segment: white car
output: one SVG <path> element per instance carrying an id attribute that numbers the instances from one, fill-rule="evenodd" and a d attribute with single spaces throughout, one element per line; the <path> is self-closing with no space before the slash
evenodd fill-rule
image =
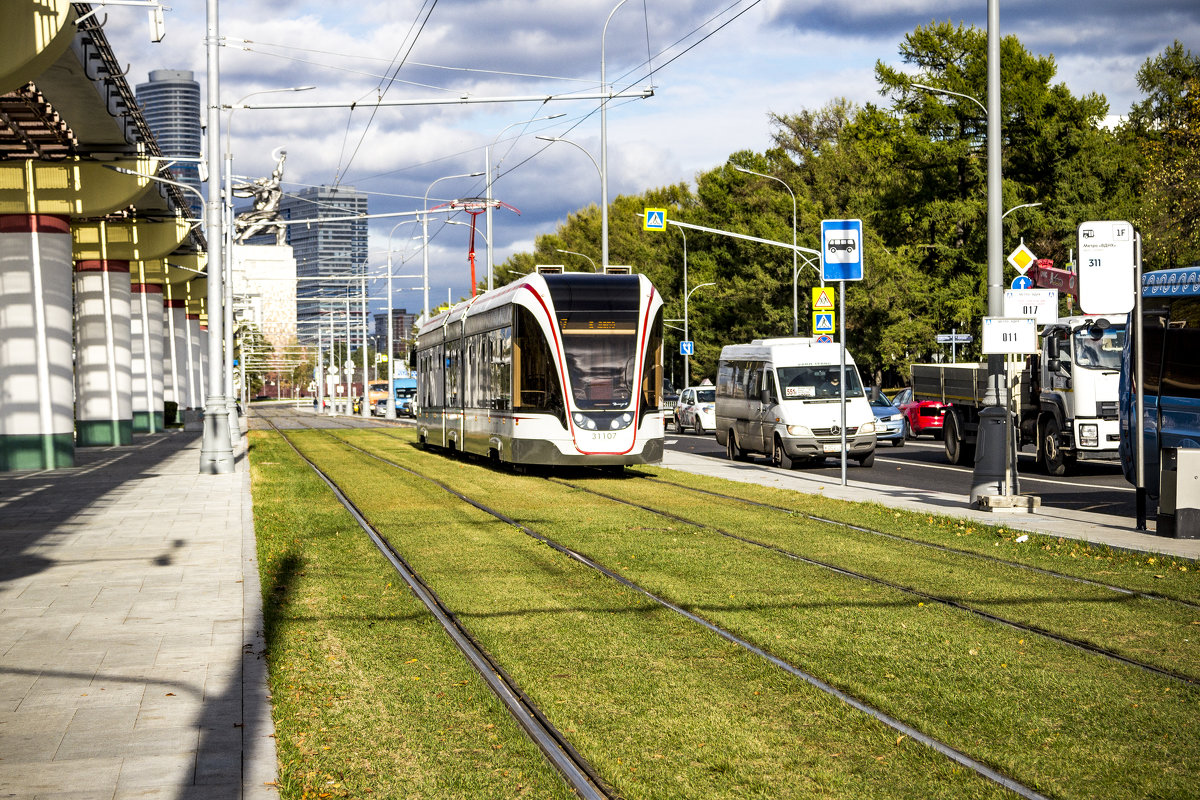
<path id="1" fill-rule="evenodd" d="M 715 431 L 715 386 L 687 387 L 681 394 L 673 415 L 675 430 L 680 433 L 686 428 L 692 428 L 698 435 Z"/>

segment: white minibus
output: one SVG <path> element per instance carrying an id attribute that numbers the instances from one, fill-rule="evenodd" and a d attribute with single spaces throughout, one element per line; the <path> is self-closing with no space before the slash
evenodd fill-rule
<path id="1" fill-rule="evenodd" d="M 749 344 L 724 346 L 721 353 L 716 386 L 716 437 L 731 459 L 744 459 L 750 452 L 769 455 L 773 464 L 788 469 L 798 463 L 819 463 L 828 456 L 840 456 L 843 419 L 840 405 L 842 348 L 838 343 L 821 343 L 812 338 L 776 338 L 755 340 Z M 864 392 L 854 360 L 847 351 L 845 358 L 845 426 L 847 459 L 857 460 L 863 467 L 872 467 L 876 443 L 875 417 Z"/>

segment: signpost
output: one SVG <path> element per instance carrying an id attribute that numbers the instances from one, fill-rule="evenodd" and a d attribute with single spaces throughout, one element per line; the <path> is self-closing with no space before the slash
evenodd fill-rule
<path id="1" fill-rule="evenodd" d="M 821 224 L 821 262 L 823 282 L 839 281 L 839 294 L 838 305 L 845 309 L 845 282 L 862 280 L 864 271 L 863 228 L 861 219 L 845 220 L 823 220 Z M 841 362 L 840 366 L 842 378 L 839 382 L 839 393 L 841 412 L 841 484 L 846 486 L 846 422 L 845 375 L 846 369 L 845 346 L 845 319 L 843 314 L 840 322 L 839 339 L 841 346 Z M 814 311 L 814 334 L 820 333 L 816 326 L 818 312 Z M 829 311 L 829 321 L 831 329 L 833 312 Z"/>
<path id="2" fill-rule="evenodd" d="M 1135 230 L 1130 223 L 1123 221 L 1090 221 L 1080 225 L 1078 231 L 1079 259 L 1079 297 L 1081 310 L 1086 314 L 1124 314 L 1132 310 L 1134 304 Z"/>
<path id="3" fill-rule="evenodd" d="M 643 218 L 643 229 L 647 231 L 657 231 L 661 232 L 666 230 L 666 208 L 646 208 Z"/>
<path id="4" fill-rule="evenodd" d="M 952 345 L 952 363 L 957 363 L 956 356 L 956 349 L 958 344 L 967 344 L 973 341 L 973 336 L 970 334 L 958 334 L 956 329 L 952 329 L 951 334 L 937 334 L 936 341 L 943 344 L 948 343 Z"/>
<path id="5" fill-rule="evenodd" d="M 1058 319 L 1058 289 L 1019 289 L 1015 288 L 1004 292 L 1004 313 L 1006 317 L 1034 317 L 1039 325 L 1053 324 Z"/>
<path id="6" fill-rule="evenodd" d="M 1028 249 L 1022 241 L 1016 249 L 1008 256 L 1007 260 L 1017 271 L 1023 275 L 1027 272 L 1029 268 L 1035 264 L 1037 260 L 1036 256 Z"/>

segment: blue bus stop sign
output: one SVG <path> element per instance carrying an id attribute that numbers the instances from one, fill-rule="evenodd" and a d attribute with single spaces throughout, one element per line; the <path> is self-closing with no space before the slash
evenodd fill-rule
<path id="1" fill-rule="evenodd" d="M 821 262 L 823 281 L 857 281 L 863 279 L 864 262 L 863 255 L 863 233 L 861 220 L 822 220 Z"/>

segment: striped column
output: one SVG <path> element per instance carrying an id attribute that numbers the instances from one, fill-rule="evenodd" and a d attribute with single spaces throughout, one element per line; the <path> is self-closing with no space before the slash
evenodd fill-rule
<path id="1" fill-rule="evenodd" d="M 133 371 L 132 389 L 133 431 L 153 433 L 164 429 L 163 405 L 164 401 L 164 321 L 162 285 L 149 283 L 136 283 L 131 286 L 134 309 L 131 324 L 131 344 Z"/>
<path id="2" fill-rule="evenodd" d="M 164 302 L 164 317 L 165 321 L 164 340 L 164 401 L 177 403 L 179 414 L 174 422 L 182 424 L 182 412 L 188 405 L 186 299 L 169 297 Z M 168 287 L 168 292 L 176 291 Z"/>
<path id="3" fill-rule="evenodd" d="M 76 442 L 80 446 L 132 445 L 132 415 L 131 293 L 128 261 L 106 259 L 78 261 L 75 268 L 76 348 Z"/>
<path id="4" fill-rule="evenodd" d="M 0 343 L 0 470 L 49 469 L 74 466 L 74 391 L 72 381 L 72 240 L 69 221 L 65 216 L 14 214 L 0 216 L 0 321 L 4 327 Z"/>
<path id="5" fill-rule="evenodd" d="M 188 313 L 187 317 L 188 367 L 188 407 L 194 409 L 201 409 L 203 402 L 203 394 L 200 337 L 199 315 Z"/>

